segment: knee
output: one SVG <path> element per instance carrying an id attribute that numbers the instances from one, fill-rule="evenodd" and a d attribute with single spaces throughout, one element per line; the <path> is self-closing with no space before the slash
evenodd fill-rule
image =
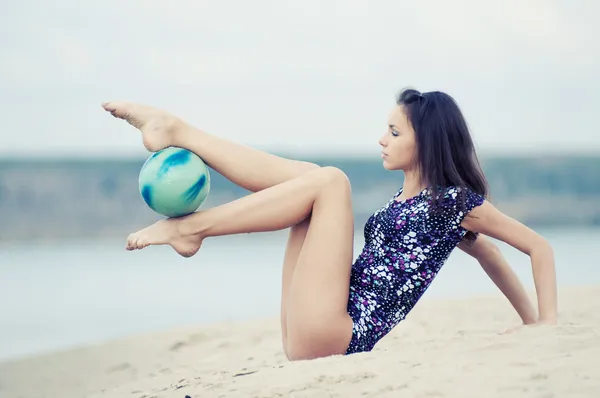
<path id="1" fill-rule="evenodd" d="M 298 161 L 300 165 L 304 170 L 305 173 L 313 171 L 321 168 L 320 166 L 314 163 L 306 161 Z"/>
<path id="2" fill-rule="evenodd" d="M 350 183 L 349 179 L 345 173 L 340 169 L 336 167 L 330 166 L 320 167 L 318 171 L 324 178 L 325 183 L 330 184 L 335 184 L 343 186 L 350 189 Z"/>

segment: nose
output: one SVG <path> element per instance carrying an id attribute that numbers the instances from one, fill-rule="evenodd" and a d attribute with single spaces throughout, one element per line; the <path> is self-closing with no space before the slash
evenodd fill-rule
<path id="1" fill-rule="evenodd" d="M 387 144 L 383 138 L 383 137 L 379 139 L 378 142 L 382 147 L 385 147 Z"/>

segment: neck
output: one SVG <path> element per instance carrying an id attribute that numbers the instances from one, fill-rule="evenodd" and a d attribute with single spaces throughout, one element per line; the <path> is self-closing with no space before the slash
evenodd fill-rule
<path id="1" fill-rule="evenodd" d="M 418 194 L 424 190 L 428 185 L 422 181 L 420 174 L 416 171 L 406 171 L 403 186 L 403 196 L 410 197 L 414 196 Z"/>

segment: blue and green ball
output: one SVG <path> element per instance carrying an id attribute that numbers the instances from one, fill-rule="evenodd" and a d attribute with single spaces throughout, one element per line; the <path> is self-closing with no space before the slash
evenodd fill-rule
<path id="1" fill-rule="evenodd" d="M 209 169 L 202 159 L 192 152 L 182 148 L 174 147 L 168 147 L 155 153 L 148 158 L 142 167 L 139 174 L 139 189 L 144 202 L 155 212 L 168 217 L 180 217 L 193 213 L 205 202 L 210 190 L 210 178 Z"/>

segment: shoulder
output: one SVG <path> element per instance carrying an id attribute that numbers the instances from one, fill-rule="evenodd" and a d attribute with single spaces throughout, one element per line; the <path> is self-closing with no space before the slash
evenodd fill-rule
<path id="1" fill-rule="evenodd" d="M 433 211 L 442 222 L 449 231 L 457 231 L 463 234 L 468 234 L 468 240 L 474 240 L 476 233 L 469 233 L 464 223 L 467 216 L 471 214 L 474 209 L 483 205 L 486 200 L 484 196 L 467 187 L 451 186 L 439 188 L 437 194 L 432 195 L 432 201 Z"/>
<path id="2" fill-rule="evenodd" d="M 467 187 L 450 186 L 448 187 L 441 188 L 437 196 L 439 205 L 449 211 L 456 211 L 466 213 L 470 212 L 474 208 L 482 205 L 485 201 L 485 197 L 478 193 Z"/>

